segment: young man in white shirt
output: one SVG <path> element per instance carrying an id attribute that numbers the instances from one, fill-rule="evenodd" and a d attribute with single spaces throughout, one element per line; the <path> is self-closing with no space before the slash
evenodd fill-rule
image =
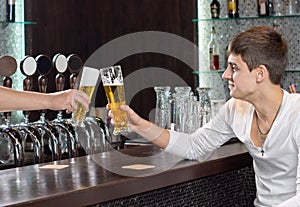
<path id="1" fill-rule="evenodd" d="M 252 157 L 256 180 L 257 194 L 254 205 L 258 207 L 268 206 L 293 207 L 300 206 L 300 166 L 299 162 L 300 130 L 300 94 L 290 94 L 281 88 L 280 82 L 287 66 L 288 52 L 287 44 L 280 34 L 268 27 L 259 26 L 251 28 L 237 35 L 230 43 L 229 51 L 228 66 L 221 77 L 228 81 L 231 98 L 220 111 L 216 117 L 208 123 L 191 134 L 180 133 L 163 129 L 141 118 L 131 109 L 127 106 L 121 107 L 128 113 L 131 129 L 165 150 L 188 159 L 201 159 L 233 137 L 237 137 L 247 148 Z"/>

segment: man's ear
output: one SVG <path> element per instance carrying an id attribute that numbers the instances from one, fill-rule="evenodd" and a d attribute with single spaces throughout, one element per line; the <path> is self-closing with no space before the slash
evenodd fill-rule
<path id="1" fill-rule="evenodd" d="M 259 65 L 256 69 L 256 78 L 257 82 L 261 82 L 266 78 L 267 78 L 269 74 L 268 70 L 265 65 Z"/>

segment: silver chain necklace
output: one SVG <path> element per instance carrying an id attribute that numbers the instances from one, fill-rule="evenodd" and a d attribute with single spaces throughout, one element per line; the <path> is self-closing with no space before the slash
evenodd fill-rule
<path id="1" fill-rule="evenodd" d="M 260 128 L 259 126 L 258 119 L 257 111 L 255 109 L 256 119 L 256 125 L 258 130 L 258 134 L 261 141 L 261 152 L 263 157 L 265 152 L 264 149 L 264 144 L 269 132 L 271 129 L 274 122 L 277 117 L 277 116 L 279 113 L 281 106 L 282 100 L 279 106 L 275 116 L 270 126 L 270 127 L 266 133 L 263 133 Z"/>

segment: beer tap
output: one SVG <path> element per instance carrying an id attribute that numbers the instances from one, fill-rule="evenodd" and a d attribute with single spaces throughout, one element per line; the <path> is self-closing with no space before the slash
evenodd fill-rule
<path id="1" fill-rule="evenodd" d="M 29 152 L 33 151 L 33 163 L 35 164 L 44 162 L 43 161 L 43 142 L 41 138 L 39 132 L 37 135 L 35 132 L 32 128 L 33 127 L 29 125 L 22 123 L 24 124 L 17 125 L 13 128 L 12 128 L 16 133 L 18 132 L 22 138 L 22 147 L 23 145 L 25 163 L 26 165 L 27 157 L 27 152 Z"/>
<path id="2" fill-rule="evenodd" d="M 49 157 L 47 155 L 51 154 L 51 161 L 61 160 L 61 148 L 60 143 L 58 137 L 59 136 L 57 131 L 52 125 L 47 122 L 43 123 L 39 121 L 37 122 L 31 123 L 28 129 L 32 133 L 37 137 L 40 142 L 40 146 L 42 147 L 40 152 L 43 153 L 41 159 L 42 160 L 50 161 L 46 158 Z"/>
<path id="3" fill-rule="evenodd" d="M 74 127 L 71 122 L 67 121 L 64 121 L 64 122 L 59 125 L 61 125 L 66 128 L 69 134 L 68 144 L 69 158 L 78 157 L 79 155 L 79 144 L 80 146 L 77 135 L 75 131 Z"/>
<path id="4" fill-rule="evenodd" d="M 22 137 L 22 144 L 24 152 L 24 155 L 25 165 L 29 154 L 32 154 L 29 152 L 33 151 L 33 162 L 34 164 L 43 162 L 43 142 L 41 138 L 40 134 L 35 133 L 35 132 L 32 128 L 29 123 L 29 116 L 30 112 L 28 111 L 23 111 L 24 117 L 24 122 L 17 124 L 12 127 L 12 131 L 14 131 L 14 134 L 19 134 L 19 137 Z M 25 56 L 21 62 L 20 63 L 20 70 L 22 74 L 26 76 L 26 77 L 23 81 L 23 90 L 26 91 L 32 91 L 33 86 L 33 82 L 32 77 L 35 73 L 36 72 L 37 64 L 34 58 L 30 56 Z"/>
<path id="5" fill-rule="evenodd" d="M 34 159 L 34 163 L 41 163 L 45 161 L 44 154 L 44 144 L 43 134 L 41 130 L 39 128 L 32 124 L 31 124 L 27 126 L 26 130 L 31 133 L 28 134 L 35 140 L 34 150 L 35 154 Z"/>
<path id="6" fill-rule="evenodd" d="M 11 128 L 5 127 L 0 127 L 0 137 L 2 137 L 2 139 L 8 138 L 7 143 L 7 151 L 9 152 L 11 147 L 8 145 L 11 144 L 12 146 L 14 157 L 14 163 L 15 167 L 20 167 L 24 165 L 24 154 L 21 137 L 18 136 L 18 134 L 16 134 L 14 130 L 11 130 Z M 6 160 L 0 160 L 2 162 L 6 162 Z"/>
<path id="7" fill-rule="evenodd" d="M 62 153 L 68 152 L 69 159 L 70 158 L 78 156 L 78 143 L 77 143 L 74 135 L 69 130 L 67 126 L 63 124 L 63 120 L 62 111 L 58 111 L 57 117 L 52 123 L 59 133 L 59 142 L 60 140 Z M 63 73 L 67 71 L 68 66 L 68 62 L 66 57 L 62 54 L 58 53 L 53 57 L 52 61 L 53 67 L 58 73 L 55 78 L 56 91 L 60 91 L 64 90 L 65 86 L 65 76 Z"/>
<path id="8" fill-rule="evenodd" d="M 59 136 L 57 130 L 50 125 L 49 123 L 45 122 L 45 118 L 46 110 L 42 110 L 39 121 L 33 124 L 39 129 L 39 130 L 42 134 L 43 139 L 45 144 L 49 144 L 44 146 L 45 147 L 51 151 L 52 157 L 52 161 L 59 160 L 61 157 L 61 145 L 59 141 Z M 37 65 L 37 69 L 40 75 L 38 78 L 38 82 L 39 90 L 42 93 L 46 93 L 47 91 L 48 80 L 47 75 L 50 72 L 52 65 L 50 58 L 46 55 L 40 54 L 35 58 Z M 46 152 L 45 148 L 44 151 Z"/>
<path id="9" fill-rule="evenodd" d="M 48 92 L 47 91 L 48 79 L 46 75 L 50 72 L 51 68 L 51 61 L 49 57 L 45 55 L 41 54 L 42 55 L 38 55 L 35 59 L 37 64 L 37 69 L 40 75 L 38 78 L 38 82 L 39 92 L 44 93 Z M 40 117 L 40 121 L 42 122 L 46 122 L 45 121 L 46 110 L 42 110 Z"/>
<path id="10" fill-rule="evenodd" d="M 87 129 L 90 133 L 90 144 L 91 148 L 90 149 L 90 153 L 96 153 L 105 152 L 109 150 L 109 146 L 110 146 L 106 136 L 108 131 L 104 131 L 102 127 L 100 127 L 99 123 L 99 119 L 94 117 L 86 117 L 86 123 Z"/>
<path id="11" fill-rule="evenodd" d="M 72 89 L 76 88 L 76 83 L 77 77 L 83 66 L 83 64 L 82 60 L 79 56 L 75 54 L 72 54 L 67 57 L 68 66 L 69 70 L 71 73 L 69 81 L 70 81 L 70 88 Z"/>
<path id="12" fill-rule="evenodd" d="M 56 91 L 60 91 L 64 90 L 65 84 L 65 77 L 63 73 L 66 71 L 68 66 L 67 59 L 64 55 L 59 53 L 54 56 L 52 61 L 53 67 L 58 73 L 55 78 Z M 57 120 L 60 121 L 62 120 L 62 111 L 59 111 L 57 115 Z"/>
<path id="13" fill-rule="evenodd" d="M 79 154 L 79 143 L 77 134 L 75 129 L 71 122 L 67 120 L 66 120 L 62 122 L 58 125 L 65 127 L 67 129 L 69 138 L 67 144 L 68 142 L 69 157 L 77 157 Z M 82 69 L 83 65 L 81 58 L 77 55 L 76 54 L 72 54 L 67 57 L 67 67 L 71 73 L 69 80 L 70 87 L 71 89 L 75 89 L 76 88 L 76 84 L 77 76 L 81 69 Z"/>
<path id="14" fill-rule="evenodd" d="M 17 68 L 17 63 L 16 59 L 11 56 L 7 55 L 0 57 L 0 75 L 4 76 L 3 82 L 3 86 L 5 87 L 12 88 L 12 80 L 10 76 L 11 76 L 16 72 Z M 5 125 L 10 125 L 11 113 L 12 112 L 4 112 L 5 121 Z"/>
<path id="15" fill-rule="evenodd" d="M 21 73 L 27 77 L 23 80 L 23 90 L 26 91 L 31 91 L 33 87 L 33 83 L 32 76 L 36 71 L 37 67 L 37 64 L 34 58 L 30 56 L 24 56 L 26 57 L 21 61 L 20 66 Z M 23 111 L 24 117 L 24 123 L 27 124 L 28 124 L 29 120 L 29 116 L 30 112 L 28 111 Z"/>

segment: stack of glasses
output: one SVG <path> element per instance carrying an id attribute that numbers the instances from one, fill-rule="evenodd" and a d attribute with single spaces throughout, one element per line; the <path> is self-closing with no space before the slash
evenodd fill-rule
<path id="1" fill-rule="evenodd" d="M 174 130 L 180 132 L 184 132 L 191 133 L 202 126 L 210 121 L 212 113 L 211 106 L 211 100 L 209 94 L 210 88 L 197 88 L 198 96 L 194 95 L 189 86 L 185 86 L 175 87 L 175 93 L 170 93 L 171 87 L 169 86 L 161 86 L 159 87 L 154 87 L 156 94 L 155 124 L 159 126 L 167 129 Z"/>

